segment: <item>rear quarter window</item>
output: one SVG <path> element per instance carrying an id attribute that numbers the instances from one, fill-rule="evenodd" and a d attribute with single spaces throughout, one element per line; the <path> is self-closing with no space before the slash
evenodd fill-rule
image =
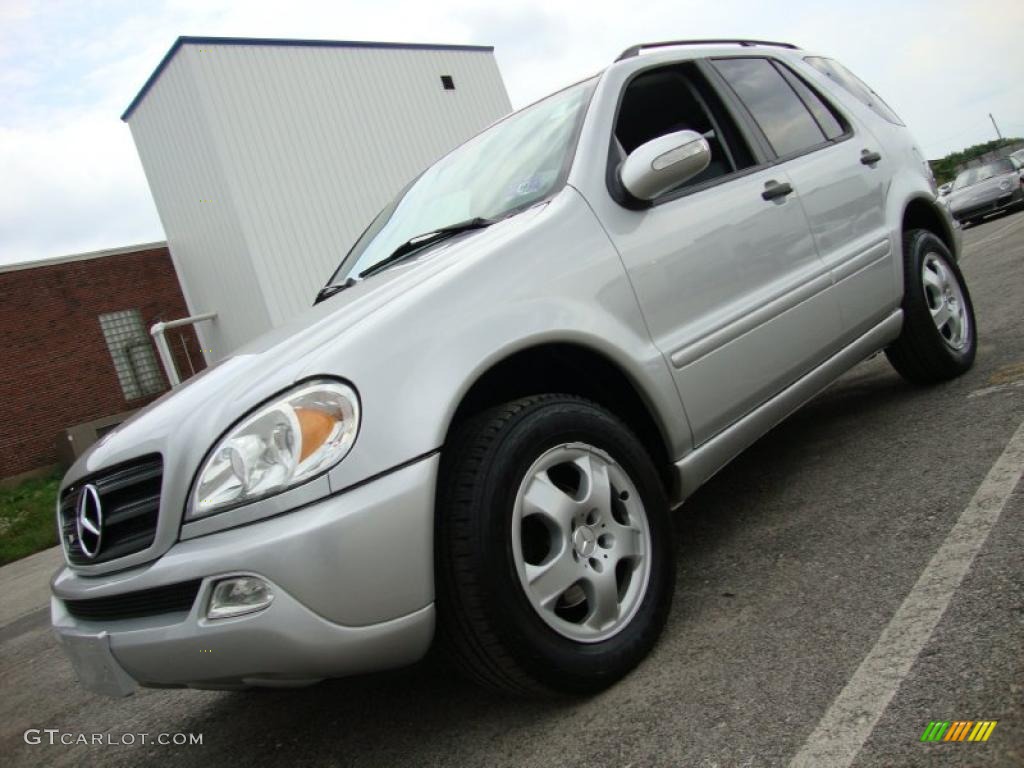
<path id="1" fill-rule="evenodd" d="M 805 62 L 835 82 L 885 120 L 891 123 L 902 126 L 903 122 L 899 117 L 884 101 L 878 94 L 849 70 L 837 61 L 822 57 L 805 57 Z"/>

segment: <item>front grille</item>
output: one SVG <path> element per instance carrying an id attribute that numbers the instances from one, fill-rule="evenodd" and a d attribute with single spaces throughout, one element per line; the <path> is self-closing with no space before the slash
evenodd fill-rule
<path id="1" fill-rule="evenodd" d="M 194 603 L 201 583 L 200 579 L 166 586 L 132 592 L 106 597 L 64 600 L 65 605 L 69 613 L 76 618 L 86 620 L 112 620 L 145 617 L 173 613 L 188 612 Z"/>
<path id="2" fill-rule="evenodd" d="M 66 489 L 61 497 L 60 512 L 63 543 L 70 563 L 80 565 L 104 563 L 143 550 L 151 545 L 156 534 L 162 477 L 162 458 L 158 455 L 152 455 L 84 477 Z M 87 556 L 78 537 L 77 514 L 79 499 L 83 488 L 90 484 L 96 488 L 102 512 L 101 534 L 98 551 L 93 558 Z"/>
<path id="3" fill-rule="evenodd" d="M 962 220 L 962 219 L 971 218 L 993 212 L 996 208 L 996 204 L 993 202 L 989 202 L 974 207 L 963 209 L 957 213 L 957 217 Z"/>
<path id="4" fill-rule="evenodd" d="M 1013 193 L 1002 196 L 994 200 L 985 203 L 961 210 L 957 215 L 961 219 L 984 215 L 995 212 L 1012 204 L 1013 200 Z"/>

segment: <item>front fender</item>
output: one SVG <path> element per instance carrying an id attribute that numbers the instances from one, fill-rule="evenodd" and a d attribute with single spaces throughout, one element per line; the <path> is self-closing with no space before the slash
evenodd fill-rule
<path id="1" fill-rule="evenodd" d="M 665 360 L 650 339 L 620 258 L 588 207 L 575 190 L 567 188 L 554 199 L 530 227 L 483 254 L 468 254 L 427 284 L 415 286 L 324 350 L 303 374 L 332 373 L 346 377 L 358 388 L 364 413 L 360 433 L 351 454 L 329 473 L 331 490 L 335 492 L 441 447 L 457 407 L 473 383 L 497 362 L 518 351 L 540 344 L 563 342 L 589 347 L 618 365 L 636 385 L 660 422 L 672 453 L 680 456 L 692 447 L 688 423 Z"/>

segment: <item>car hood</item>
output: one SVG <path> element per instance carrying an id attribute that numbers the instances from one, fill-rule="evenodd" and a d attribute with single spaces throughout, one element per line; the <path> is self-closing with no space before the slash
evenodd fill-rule
<path id="1" fill-rule="evenodd" d="M 949 205 L 953 208 L 960 208 L 975 204 L 984 203 L 1006 194 L 1012 190 L 1014 185 L 1020 183 L 1017 172 L 1011 172 L 998 175 L 962 189 L 952 191 L 948 197 Z M 1008 190 L 1000 187 L 1007 181 L 1011 182 Z"/>
<path id="2" fill-rule="evenodd" d="M 152 452 L 164 455 L 164 478 L 188 482 L 206 452 L 225 430 L 259 404 L 303 379 L 325 371 L 319 361 L 322 349 L 402 295 L 412 290 L 427 290 L 429 282 L 443 278 L 446 271 L 465 258 L 483 258 L 528 230 L 543 208 L 543 203 L 480 231 L 469 232 L 426 249 L 414 259 L 381 272 L 315 305 L 290 321 L 260 337 L 145 407 L 86 451 L 65 475 L 63 488 L 86 475 Z"/>

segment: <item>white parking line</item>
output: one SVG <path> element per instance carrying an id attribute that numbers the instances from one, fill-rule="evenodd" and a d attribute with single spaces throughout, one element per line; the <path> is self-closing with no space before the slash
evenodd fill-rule
<path id="1" fill-rule="evenodd" d="M 978 552 L 982 547 L 1024 472 L 1024 427 L 1022 423 L 984 479 L 951 531 L 860 666 L 829 708 L 810 737 L 790 763 L 790 768 L 844 768 L 853 762 L 938 623 Z"/>
<path id="2" fill-rule="evenodd" d="M 1016 390 L 1024 387 L 1024 380 L 1017 381 L 1001 384 L 991 386 L 972 391 L 967 395 L 967 399 L 971 399 L 991 394 Z"/>

